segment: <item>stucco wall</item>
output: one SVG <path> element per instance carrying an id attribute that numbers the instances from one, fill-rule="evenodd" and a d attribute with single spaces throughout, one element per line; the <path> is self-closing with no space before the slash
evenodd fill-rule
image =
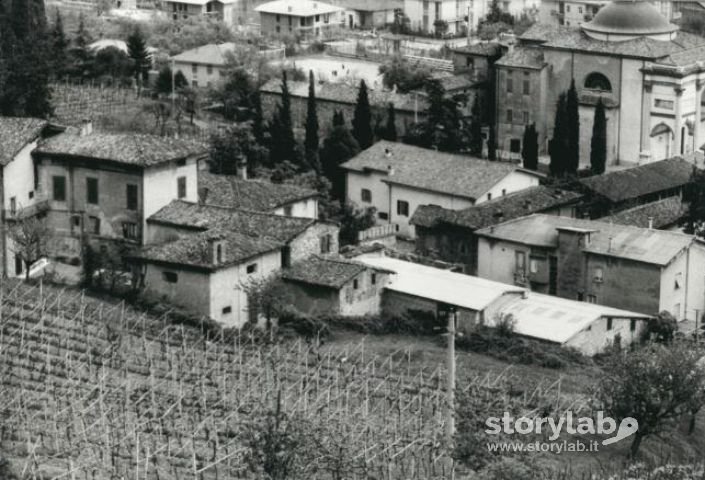
<path id="1" fill-rule="evenodd" d="M 210 283 L 208 274 L 194 271 L 179 270 L 171 267 L 147 264 L 144 279 L 145 289 L 150 293 L 165 297 L 168 301 L 185 308 L 192 312 L 206 316 L 210 316 Z M 177 282 L 173 283 L 166 282 L 163 276 L 165 271 L 178 274 Z"/>
<path id="2" fill-rule="evenodd" d="M 514 274 L 516 265 L 515 252 L 520 251 L 525 253 L 527 263 L 528 261 L 531 248 L 525 245 L 510 242 L 500 241 L 479 237 L 478 240 L 478 262 L 477 275 L 480 277 L 512 285 L 514 284 Z"/>
<path id="3" fill-rule="evenodd" d="M 181 71 L 190 86 L 199 87 L 205 87 L 214 86 L 223 81 L 224 69 L 223 67 L 215 65 L 210 66 L 211 70 L 209 74 L 209 66 L 204 64 L 190 63 L 174 61 L 174 71 Z M 194 79 L 198 83 L 194 84 Z"/>
<path id="4" fill-rule="evenodd" d="M 635 329 L 631 331 L 632 319 L 612 318 L 612 330 L 607 330 L 607 325 L 608 321 L 606 317 L 602 317 L 594 322 L 585 329 L 575 335 L 563 345 L 575 348 L 587 355 L 594 355 L 604 350 L 604 348 L 613 343 L 616 336 L 619 335 L 620 339 L 620 344 L 624 346 L 639 340 L 641 332 L 645 327 L 645 322 L 642 320 L 636 320 L 634 324 Z"/>
<path id="5" fill-rule="evenodd" d="M 340 312 L 339 296 L 339 292 L 335 289 L 299 283 L 300 282 L 286 281 L 287 288 L 291 296 L 292 306 L 302 313 L 311 315 L 328 314 L 336 314 Z"/>
<path id="6" fill-rule="evenodd" d="M 346 195 L 349 200 L 361 208 L 374 207 L 378 213 L 378 223 L 389 223 L 391 220 L 383 220 L 379 219 L 379 212 L 390 214 L 389 204 L 390 200 L 389 186 L 381 180 L 386 178 L 386 173 L 374 172 L 365 173 L 347 170 L 346 173 Z M 371 202 L 363 202 L 361 194 L 362 189 L 369 189 L 371 193 Z"/>
<path id="7" fill-rule="evenodd" d="M 380 313 L 381 303 L 381 298 L 384 287 L 389 282 L 389 275 L 369 270 L 365 270 L 356 277 L 347 282 L 339 292 L 339 296 L 340 314 L 346 316 L 354 316 Z M 376 279 L 375 284 L 372 284 L 371 278 L 374 273 Z M 357 289 L 354 288 L 354 280 L 357 280 Z"/>
<path id="8" fill-rule="evenodd" d="M 291 208 L 291 216 L 296 217 L 318 219 L 318 198 L 310 198 L 288 204 Z M 274 213 L 278 215 L 285 215 L 285 206 L 282 206 L 274 210 Z"/>
<path id="9" fill-rule="evenodd" d="M 196 158 L 188 158 L 183 166 L 177 166 L 176 163 L 168 163 L 146 169 L 144 173 L 144 185 L 142 195 L 142 199 L 144 207 L 144 218 L 146 219 L 160 209 L 168 204 L 173 200 L 178 198 L 177 179 L 180 177 L 186 177 L 186 195 L 182 200 L 193 202 L 198 200 L 197 172 L 198 168 Z"/>

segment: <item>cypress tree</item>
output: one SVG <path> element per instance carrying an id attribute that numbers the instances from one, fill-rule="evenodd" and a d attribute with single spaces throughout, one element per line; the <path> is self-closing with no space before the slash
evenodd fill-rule
<path id="1" fill-rule="evenodd" d="M 277 107 L 270 125 L 271 140 L 270 145 L 270 157 L 271 161 L 275 166 L 284 161 L 288 161 L 298 165 L 299 161 L 291 114 L 291 101 L 286 72 L 282 72 L 282 82 L 281 86 L 282 94 L 281 102 Z"/>
<path id="2" fill-rule="evenodd" d="M 395 114 L 395 109 L 393 104 L 389 102 L 388 108 L 386 125 L 384 129 L 383 136 L 384 139 L 390 141 L 397 141 L 398 135 L 397 137 Z"/>
<path id="3" fill-rule="evenodd" d="M 591 143 L 590 161 L 592 174 L 599 174 L 604 173 L 606 164 L 607 146 L 606 115 L 604 105 L 600 97 L 595 109 Z"/>
<path id="4" fill-rule="evenodd" d="M 333 126 L 323 142 L 320 156 L 322 173 L 331 183 L 331 193 L 333 197 L 341 201 L 345 201 L 345 175 L 339 165 L 356 155 L 360 150 L 360 146 L 346 126 L 342 112 L 336 111 L 333 117 Z"/>
<path id="5" fill-rule="evenodd" d="M 140 29 L 136 27 L 127 39 L 128 56 L 133 62 L 134 74 L 137 85 L 141 85 L 147 78 L 148 71 L 150 66 L 150 56 L 147 50 L 146 42 Z"/>
<path id="6" fill-rule="evenodd" d="M 305 139 L 304 144 L 306 161 L 309 167 L 313 168 L 317 171 L 321 169 L 318 161 L 319 135 L 319 127 L 316 104 L 314 76 L 312 69 L 309 72 L 309 87 L 307 105 L 307 112 L 305 128 Z"/>
<path id="7" fill-rule="evenodd" d="M 537 170 L 538 166 L 538 133 L 534 124 L 531 124 L 527 126 L 526 125 L 523 137 L 522 148 L 522 152 L 523 166 L 528 169 L 533 170 Z"/>
<path id="8" fill-rule="evenodd" d="M 566 139 L 567 150 L 566 155 L 566 173 L 570 175 L 576 175 L 579 167 L 580 145 L 580 130 L 579 107 L 579 101 L 574 79 L 572 79 L 570 87 L 567 94 L 566 105 L 567 138 Z"/>
<path id="9" fill-rule="evenodd" d="M 566 104 L 568 95 L 564 92 L 559 95 L 555 114 L 553 136 L 549 143 L 550 166 L 550 174 L 555 177 L 564 175 L 566 171 L 567 139 L 566 124 L 567 108 Z"/>
<path id="10" fill-rule="evenodd" d="M 253 100 L 252 98 L 253 106 L 253 134 L 256 140 L 260 145 L 264 145 L 265 139 L 265 129 L 261 98 L 259 91 L 260 90 L 256 90 L 253 95 Z"/>
<path id="11" fill-rule="evenodd" d="M 374 143 L 374 136 L 372 128 L 372 116 L 369 101 L 367 87 L 364 80 L 361 80 L 354 115 L 352 122 L 353 129 L 352 134 L 357 141 L 361 149 L 369 148 Z"/>
<path id="12" fill-rule="evenodd" d="M 483 147 L 482 128 L 482 116 L 480 107 L 479 96 L 475 95 L 471 111 L 470 134 L 470 145 L 469 145 L 471 154 L 477 156 L 481 156 Z"/>
<path id="13" fill-rule="evenodd" d="M 55 19 L 53 27 L 51 31 L 52 51 L 53 68 L 55 77 L 60 78 L 66 73 L 68 66 L 67 52 L 68 46 L 68 42 L 64 30 L 62 17 L 58 8 L 55 10 Z"/>
<path id="14" fill-rule="evenodd" d="M 489 127 L 489 131 L 487 144 L 488 154 L 488 159 L 493 161 L 496 160 L 496 137 L 494 125 L 491 124 Z"/>

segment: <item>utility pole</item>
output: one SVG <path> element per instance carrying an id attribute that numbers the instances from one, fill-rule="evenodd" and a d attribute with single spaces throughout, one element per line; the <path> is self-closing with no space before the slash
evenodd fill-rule
<path id="1" fill-rule="evenodd" d="M 457 311 L 455 307 L 451 307 L 448 316 L 448 325 L 447 329 L 448 343 L 447 352 L 448 356 L 447 361 L 448 378 L 447 393 L 447 411 L 446 434 L 449 447 L 452 445 L 455 431 L 455 419 L 454 415 L 456 372 L 455 343 Z"/>

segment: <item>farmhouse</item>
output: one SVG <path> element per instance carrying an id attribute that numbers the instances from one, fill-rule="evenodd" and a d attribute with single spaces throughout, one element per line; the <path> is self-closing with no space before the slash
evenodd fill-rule
<path id="1" fill-rule="evenodd" d="M 318 1 L 308 0 L 276 0 L 259 5 L 254 10 L 260 14 L 260 24 L 261 34 L 270 36 L 291 35 L 308 38 L 319 37 L 329 32 L 335 27 L 339 27 L 344 24 L 343 8 Z"/>
<path id="2" fill-rule="evenodd" d="M 38 174 L 36 184 L 41 198 L 47 202 L 49 226 L 54 230 L 52 254 L 80 257 L 82 239 L 88 238 L 91 243 L 103 250 L 113 246 L 137 246 L 144 243 L 144 231 L 146 219 L 174 199 L 197 201 L 197 163 L 206 157 L 206 147 L 193 141 L 148 135 L 103 133 L 92 133 L 86 124 L 80 134 L 68 132 L 40 141 L 33 154 Z"/>
<path id="3" fill-rule="evenodd" d="M 318 191 L 293 185 L 283 184 L 277 184 L 260 180 L 249 180 L 242 177 L 246 175 L 243 168 L 241 175 L 219 175 L 210 173 L 204 170 L 199 171 L 198 185 L 201 203 L 254 211 L 273 213 L 279 215 L 317 219 L 318 215 Z"/>
<path id="4" fill-rule="evenodd" d="M 429 256 L 450 262 L 465 264 L 464 271 L 472 275 L 477 273 L 477 238 L 474 231 L 505 221 L 534 213 L 542 213 L 575 218 L 576 208 L 582 197 L 579 193 L 554 187 L 536 186 L 518 191 L 499 198 L 457 211 L 430 205 L 419 205 L 409 222 L 414 225 L 416 233 L 416 252 L 425 256 Z"/>
<path id="5" fill-rule="evenodd" d="M 457 154 L 450 154 L 399 143 L 380 141 L 340 166 L 346 171 L 346 190 L 348 199 L 359 206 L 376 208 L 379 222 L 396 224 L 400 235 L 415 238 L 414 226 L 408 222 L 419 205 L 433 205 L 452 210 L 464 209 L 530 187 L 537 186 L 542 175 L 510 163 L 489 161 Z"/>
<path id="6" fill-rule="evenodd" d="M 50 125 L 46 120 L 34 118 L 0 117 L 0 197 L 2 204 L 0 224 L 3 230 L 0 236 L 0 276 L 18 276 L 24 274 L 24 266 L 6 233 L 7 223 L 15 220 L 16 216 L 21 213 L 25 214 L 40 213 L 46 206 L 37 191 L 37 182 L 35 169 L 31 154 L 41 140 L 59 132 L 60 128 Z"/>
<path id="7" fill-rule="evenodd" d="M 297 263 L 282 271 L 282 278 L 290 287 L 292 305 L 301 312 L 314 315 L 321 314 L 348 316 L 356 316 L 380 313 L 382 291 L 389 280 L 390 272 L 381 268 L 371 267 L 359 262 L 331 256 L 314 255 Z"/>
<path id="8" fill-rule="evenodd" d="M 477 231 L 478 241 L 478 275 L 493 280 L 527 287 L 538 292 L 641 312 L 651 316 L 666 310 L 679 320 L 692 319 L 705 308 L 705 285 L 702 274 L 702 266 L 705 261 L 705 245 L 693 235 L 587 220 L 535 214 L 488 227 Z"/>
<path id="9" fill-rule="evenodd" d="M 442 318 L 452 312 L 456 314 L 457 330 L 462 333 L 468 333 L 476 325 L 495 326 L 500 319 L 511 315 L 515 322 L 514 329 L 517 334 L 556 344 L 573 347 L 587 355 L 594 355 L 615 341 L 616 336 L 623 346 L 637 340 L 649 315 L 539 294 L 510 285 L 373 254 L 366 254 L 356 258 L 361 262 L 374 267 L 391 270 L 394 274 L 383 295 L 383 311 L 390 313 L 402 313 L 419 309 Z"/>

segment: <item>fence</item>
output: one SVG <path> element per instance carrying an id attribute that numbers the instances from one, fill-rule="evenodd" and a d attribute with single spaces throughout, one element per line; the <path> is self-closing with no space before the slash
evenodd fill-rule
<path id="1" fill-rule="evenodd" d="M 395 236 L 398 230 L 398 224 L 385 224 L 372 227 L 362 231 L 358 232 L 358 242 L 362 242 Z"/>

